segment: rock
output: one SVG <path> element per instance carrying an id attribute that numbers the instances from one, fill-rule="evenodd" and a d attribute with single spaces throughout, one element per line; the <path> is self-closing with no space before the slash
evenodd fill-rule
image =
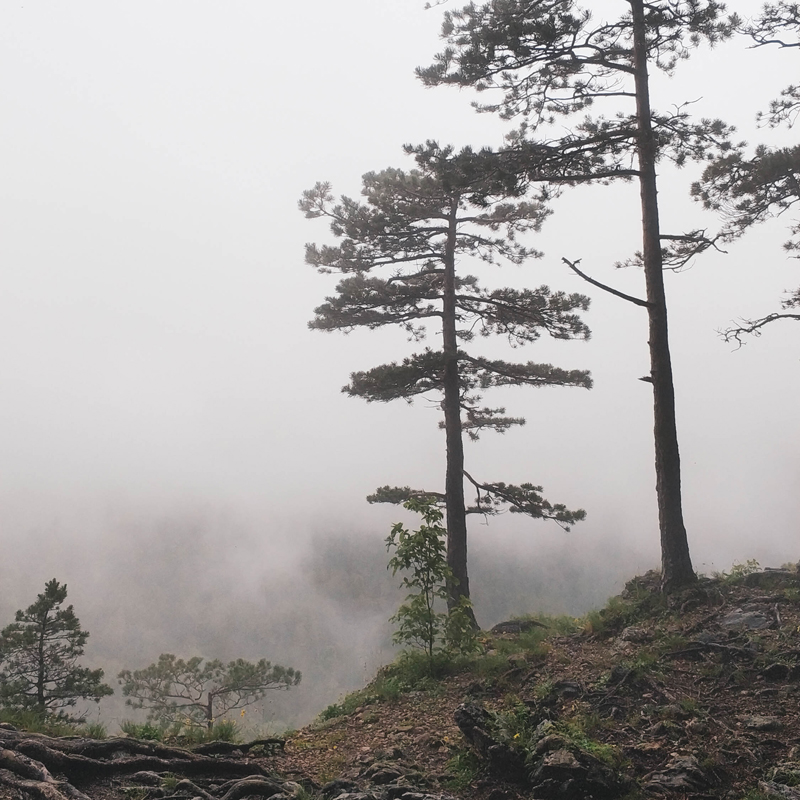
<path id="1" fill-rule="evenodd" d="M 650 753 L 655 752 L 662 749 L 663 745 L 661 742 L 657 742 L 645 742 L 634 745 L 632 749 L 633 749 L 641 753 Z"/>
<path id="2" fill-rule="evenodd" d="M 454 719 L 467 740 L 478 754 L 485 759 L 490 772 L 512 782 L 522 780 L 525 773 L 524 756 L 509 745 L 499 741 L 491 734 L 492 716 L 483 707 L 473 703 L 463 703 L 454 711 Z"/>
<path id="3" fill-rule="evenodd" d="M 548 719 L 546 719 L 539 723 L 534 730 L 533 735 L 534 740 L 540 740 L 556 733 L 557 727 L 554 722 Z"/>
<path id="4" fill-rule="evenodd" d="M 644 595 L 657 593 L 660 589 L 661 577 L 660 571 L 654 570 L 650 570 L 643 575 L 635 577 L 626 583 L 623 591 L 621 594 L 622 598 L 627 600 L 640 598 Z"/>
<path id="5" fill-rule="evenodd" d="M 646 778 L 645 788 L 657 791 L 678 791 L 688 793 L 697 792 L 710 787 L 710 781 L 694 756 L 674 756 L 664 769 L 651 773 Z"/>
<path id="6" fill-rule="evenodd" d="M 635 626 L 627 626 L 621 633 L 619 637 L 623 642 L 628 642 L 638 644 L 646 643 L 652 640 L 652 634 L 643 627 Z"/>
<path id="7" fill-rule="evenodd" d="M 707 733 L 709 729 L 706 723 L 698 719 L 690 719 L 685 726 L 686 731 L 698 735 L 702 735 Z"/>
<path id="8" fill-rule="evenodd" d="M 486 796 L 486 800 L 513 800 L 517 797 L 516 793 L 508 789 L 500 787 L 498 787 L 491 790 Z"/>
<path id="9" fill-rule="evenodd" d="M 771 619 L 759 611 L 746 611 L 740 608 L 734 610 L 721 619 L 719 624 L 723 627 L 728 628 L 741 627 L 750 630 L 757 630 L 769 627 L 773 623 Z"/>
<path id="10" fill-rule="evenodd" d="M 285 781 L 283 788 L 283 792 L 291 798 L 296 798 L 304 796 L 305 791 L 304 787 L 299 783 L 292 781 Z"/>
<path id="11" fill-rule="evenodd" d="M 127 780 L 140 785 L 147 786 L 160 786 L 162 782 L 162 778 L 158 773 L 151 771 L 140 771 L 128 776 Z"/>
<path id="12" fill-rule="evenodd" d="M 489 733 L 492 723 L 492 717 L 486 709 L 476 703 L 461 703 L 454 712 L 454 720 L 467 740 L 480 755 L 485 755 L 488 747 L 496 742 Z"/>
<path id="13" fill-rule="evenodd" d="M 647 729 L 647 733 L 653 736 L 661 737 L 666 736 L 671 732 L 671 728 L 663 721 L 658 721 L 651 726 Z"/>
<path id="14" fill-rule="evenodd" d="M 791 787 L 771 781 L 760 781 L 758 785 L 760 790 L 769 797 L 782 798 L 785 800 L 800 800 L 800 788 Z"/>
<path id="15" fill-rule="evenodd" d="M 486 688 L 485 684 L 479 681 L 474 681 L 467 686 L 465 693 L 468 697 L 480 697 L 486 693 Z"/>
<path id="16" fill-rule="evenodd" d="M 612 770 L 597 759 L 582 751 L 573 751 L 563 748 L 545 754 L 541 759 L 537 759 L 528 776 L 528 780 L 533 790 L 533 796 L 544 798 L 568 798 L 572 800 L 579 800 L 583 798 L 610 798 L 619 796 L 626 786 L 626 782 L 618 777 Z"/>
<path id="17" fill-rule="evenodd" d="M 720 633 L 705 630 L 700 632 L 695 635 L 691 643 L 698 642 L 702 644 L 718 644 L 724 642 L 726 637 Z"/>
<path id="18" fill-rule="evenodd" d="M 550 752 L 564 748 L 566 744 L 565 740 L 560 736 L 556 734 L 550 734 L 540 739 L 533 750 L 536 755 L 543 755 Z"/>
<path id="19" fill-rule="evenodd" d="M 520 634 L 531 630 L 536 627 L 545 628 L 548 626 L 535 620 L 522 619 L 520 620 L 511 620 L 499 623 L 492 627 L 490 632 L 495 635 L 502 634 Z"/>
<path id="20" fill-rule="evenodd" d="M 516 653 L 508 657 L 508 664 L 511 669 L 520 670 L 524 669 L 528 666 L 527 655 L 524 653 Z"/>
<path id="21" fill-rule="evenodd" d="M 630 669 L 620 665 L 615 665 L 610 672 L 608 681 L 609 685 L 614 686 L 618 684 L 625 679 L 630 671 Z"/>
<path id="22" fill-rule="evenodd" d="M 610 653 L 616 656 L 629 657 L 633 655 L 638 649 L 634 643 L 620 640 L 622 639 L 617 638 L 609 649 Z"/>
<path id="23" fill-rule="evenodd" d="M 390 783 L 401 777 L 405 773 L 395 766 L 380 762 L 376 762 L 363 771 L 362 775 L 376 785 L 382 785 Z"/>
<path id="24" fill-rule="evenodd" d="M 678 720 L 687 720 L 693 715 L 679 704 L 673 703 L 663 706 L 661 709 L 661 713 L 665 719 Z"/>
<path id="25" fill-rule="evenodd" d="M 748 728 L 752 730 L 765 731 L 774 731 L 783 728 L 783 723 L 777 717 L 761 715 L 748 715 L 740 717 L 741 722 Z"/>
<path id="26" fill-rule="evenodd" d="M 763 571 L 750 573 L 744 576 L 743 582 L 746 586 L 753 587 L 761 587 L 768 588 L 777 582 L 784 583 L 797 584 L 800 576 L 797 572 L 780 569 L 768 568 Z"/>
<path id="27" fill-rule="evenodd" d="M 420 793 L 413 791 L 407 791 L 400 796 L 403 800 L 455 800 L 451 795 L 441 794 Z"/>
<path id="28" fill-rule="evenodd" d="M 340 779 L 326 783 L 320 790 L 320 796 L 325 800 L 330 800 L 344 793 L 352 790 L 358 788 L 352 781 L 347 781 Z"/>
<path id="29" fill-rule="evenodd" d="M 340 779 L 335 779 L 323 785 L 320 790 L 320 794 L 323 800 L 333 800 L 341 795 L 357 788 L 356 784 L 351 781 Z"/>
<path id="30" fill-rule="evenodd" d="M 768 774 L 769 780 L 776 783 L 794 786 L 800 785 L 800 763 L 793 761 L 787 761 L 779 764 L 772 768 Z"/>
<path id="31" fill-rule="evenodd" d="M 375 794 L 356 791 L 358 792 L 347 792 L 336 796 L 336 800 L 379 800 Z"/>
<path id="32" fill-rule="evenodd" d="M 578 697 L 583 694 L 583 687 L 577 682 L 563 680 L 555 683 L 553 687 L 555 692 L 561 697 L 567 699 Z"/>
<path id="33" fill-rule="evenodd" d="M 780 663 L 773 663 L 761 671 L 761 675 L 768 680 L 775 681 L 785 680 L 790 676 L 791 669 L 788 665 Z"/>

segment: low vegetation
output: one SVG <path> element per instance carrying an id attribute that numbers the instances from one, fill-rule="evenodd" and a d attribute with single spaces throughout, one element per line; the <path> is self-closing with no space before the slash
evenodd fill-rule
<path id="1" fill-rule="evenodd" d="M 800 767 L 790 748 L 800 737 L 800 575 L 794 567 L 761 571 L 746 563 L 745 569 L 700 579 L 697 585 L 666 599 L 658 590 L 659 576 L 652 573 L 630 581 L 621 595 L 585 618 L 524 616 L 476 635 L 476 649 L 466 654 L 444 647 L 434 650 L 434 670 L 427 650 L 412 646 L 378 673 L 370 684 L 324 709 L 314 724 L 280 739 L 240 742 L 234 720 L 220 720 L 211 728 L 125 721 L 121 726 L 135 752 L 162 752 L 161 788 L 174 794 L 208 791 L 210 783 L 188 778 L 177 754 L 193 747 L 198 765 L 213 763 L 218 770 L 260 770 L 259 775 L 290 775 L 301 783 L 268 785 L 270 791 L 317 799 L 324 782 L 335 780 L 369 793 L 371 786 L 409 786 L 423 796 L 484 800 L 495 792 L 509 798 L 546 795 L 555 767 L 577 782 L 570 797 L 704 796 L 710 798 L 774 797 L 800 786 Z M 49 728 L 39 727 L 47 743 L 101 739 L 106 731 L 51 720 Z M 152 796 L 140 786 L 123 786 L 116 794 L 100 780 L 103 797 Z M 5 720 L 16 726 L 38 722 L 5 713 Z M 20 740 L 0 729 L 6 747 Z"/>

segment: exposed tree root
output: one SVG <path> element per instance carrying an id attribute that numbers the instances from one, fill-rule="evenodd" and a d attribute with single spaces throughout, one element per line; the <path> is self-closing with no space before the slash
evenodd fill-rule
<path id="1" fill-rule="evenodd" d="M 23 732 L 4 727 L 0 732 L 0 796 L 5 796 L 3 789 L 10 790 L 14 795 L 39 800 L 90 800 L 78 787 L 89 785 L 97 781 L 119 778 L 141 772 L 175 775 L 182 778 L 175 787 L 205 800 L 234 800 L 249 795 L 270 796 L 282 792 L 282 783 L 269 777 L 262 767 L 248 761 L 209 755 L 214 752 L 228 754 L 238 749 L 243 752 L 258 744 L 275 746 L 283 744 L 282 740 L 263 740 L 240 746 L 216 743 L 204 747 L 205 754 L 155 743 L 123 738 L 100 740 L 57 738 Z M 189 778 L 199 776 L 228 779 L 214 795 L 192 782 Z"/>

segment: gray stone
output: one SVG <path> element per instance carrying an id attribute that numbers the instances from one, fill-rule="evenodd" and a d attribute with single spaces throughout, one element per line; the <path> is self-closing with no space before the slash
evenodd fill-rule
<path id="1" fill-rule="evenodd" d="M 764 731 L 774 731 L 783 728 L 783 723 L 777 717 L 762 715 L 747 715 L 740 718 L 745 727 L 753 730 Z"/>
<path id="2" fill-rule="evenodd" d="M 355 783 L 351 781 L 342 779 L 336 779 L 325 784 L 321 787 L 320 794 L 324 800 L 332 800 L 357 788 Z"/>
<path id="3" fill-rule="evenodd" d="M 149 786 L 160 786 L 163 778 L 157 773 L 153 771 L 140 771 L 128 776 L 127 780 L 140 785 Z"/>
<path id="4" fill-rule="evenodd" d="M 694 756 L 675 756 L 664 769 L 649 774 L 646 778 L 645 788 L 658 791 L 679 791 L 689 793 L 700 791 L 710 786 L 710 781 Z"/>
<path id="5" fill-rule="evenodd" d="M 771 781 L 759 781 L 759 789 L 769 797 L 782 798 L 785 800 L 800 800 L 800 788 L 791 787 Z"/>
<path id="6" fill-rule="evenodd" d="M 371 781 L 373 784 L 380 785 L 391 783 L 403 775 L 402 771 L 391 765 L 379 762 L 371 765 L 363 772 L 363 776 Z"/>
<path id="7" fill-rule="evenodd" d="M 492 627 L 490 632 L 496 635 L 501 634 L 520 634 L 531 630 L 536 627 L 543 628 L 547 628 L 548 626 L 535 620 L 523 619 L 518 620 L 511 620 L 499 623 Z"/>
<path id="8" fill-rule="evenodd" d="M 704 644 L 718 644 L 724 641 L 725 637 L 719 633 L 705 630 L 700 632 L 695 635 L 693 642 L 698 642 Z"/>
<path id="9" fill-rule="evenodd" d="M 543 798 L 567 798 L 574 800 L 581 798 L 608 798 L 617 797 L 625 791 L 627 783 L 600 761 L 581 750 L 570 750 L 565 747 L 548 753 L 536 761 L 529 773 L 529 782 L 533 789 L 533 796 Z"/>
<path id="10" fill-rule="evenodd" d="M 629 626 L 622 630 L 619 638 L 624 642 L 639 643 L 646 643 L 652 640 L 652 635 L 645 628 L 637 626 Z"/>
<path id="11" fill-rule="evenodd" d="M 493 717 L 486 709 L 474 703 L 461 703 L 454 712 L 454 719 L 462 733 L 478 754 L 485 759 L 490 772 L 511 781 L 520 780 L 524 775 L 524 757 L 507 744 L 496 739 L 491 733 Z"/>
<path id="12" fill-rule="evenodd" d="M 757 630 L 769 627 L 772 623 L 771 619 L 759 611 L 745 611 L 740 608 L 732 611 L 720 620 L 720 625 L 726 628 L 742 627 L 751 630 Z"/>

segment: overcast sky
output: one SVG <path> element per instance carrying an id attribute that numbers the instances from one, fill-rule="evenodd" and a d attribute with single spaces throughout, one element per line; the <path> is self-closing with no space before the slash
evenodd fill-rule
<path id="1" fill-rule="evenodd" d="M 437 51 L 441 9 L 424 10 L 422 0 L 356 0 L 289 2 L 18 2 L 0 6 L 0 160 L 0 273 L 0 610 L 4 620 L 31 601 L 51 576 L 67 581 L 77 611 L 113 591 L 116 605 L 135 605 L 134 592 L 149 592 L 151 558 L 175 567 L 191 553 L 192 579 L 204 592 L 183 602 L 256 604 L 277 576 L 290 584 L 319 539 L 355 532 L 381 541 L 402 511 L 366 505 L 364 496 L 382 483 L 441 487 L 444 469 L 444 441 L 432 403 L 369 405 L 339 393 L 349 374 L 414 352 L 401 331 L 324 334 L 306 329 L 314 309 L 336 283 L 302 263 L 305 241 L 331 241 L 323 221 L 306 221 L 295 207 L 300 194 L 319 180 L 330 180 L 336 192 L 357 196 L 364 171 L 408 165 L 400 146 L 432 138 L 457 145 L 500 145 L 505 128 L 497 118 L 472 112 L 466 91 L 422 88 L 412 74 Z M 637 189 L 627 185 L 576 189 L 560 200 L 537 243 L 545 259 L 485 274 L 487 285 L 550 286 L 593 295 L 590 343 L 543 342 L 509 356 L 592 370 L 596 388 L 501 391 L 486 399 L 528 419 L 527 427 L 468 446 L 467 462 L 489 480 L 542 483 L 550 500 L 587 509 L 588 519 L 566 535 L 555 526 L 506 517 L 472 527 L 471 548 L 487 562 L 496 547 L 524 564 L 544 557 L 594 566 L 598 597 L 611 593 L 622 578 L 659 564 L 650 386 L 637 380 L 649 371 L 644 312 L 590 288 L 559 265 L 563 255 L 626 292 L 642 294 L 641 274 L 611 268 L 639 247 Z M 685 274 L 667 276 L 688 534 L 696 568 L 705 572 L 753 557 L 769 565 L 797 559 L 800 471 L 798 328 L 778 322 L 737 352 L 715 332 L 733 319 L 775 311 L 782 291 L 798 286 L 798 267 L 782 252 L 786 220 L 762 226 L 722 255 L 707 255 Z M 654 105 L 660 109 L 691 99 L 699 116 L 724 116 L 750 141 L 791 142 L 794 131 L 756 130 L 752 119 L 797 71 L 796 52 L 755 51 L 736 41 L 682 64 L 674 80 L 654 80 Z M 664 169 L 660 188 L 666 233 L 717 224 L 686 196 L 695 172 Z M 151 608 L 141 630 L 151 630 L 153 661 L 174 629 Z M 93 644 L 111 636 L 109 617 L 91 605 Z M 753 14 L 760 3 L 742 0 L 730 7 Z M 172 624 L 181 624 L 179 602 L 170 608 Z"/>

